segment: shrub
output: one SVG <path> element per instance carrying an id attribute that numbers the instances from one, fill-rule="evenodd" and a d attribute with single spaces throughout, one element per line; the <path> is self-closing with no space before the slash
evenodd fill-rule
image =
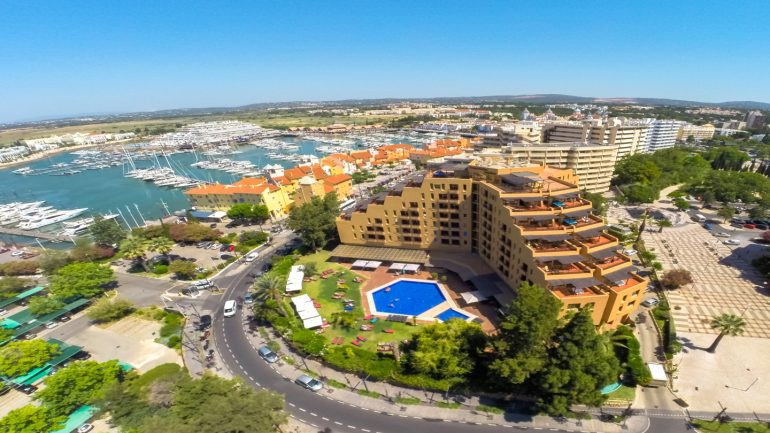
<path id="1" fill-rule="evenodd" d="M 457 409 L 461 407 L 461 404 L 456 402 L 441 402 L 441 401 L 436 403 L 437 407 L 441 408 L 450 409 Z"/>
<path id="2" fill-rule="evenodd" d="M 37 272 L 39 265 L 37 261 L 33 260 L 18 260 L 0 264 L 0 275 L 10 276 L 29 275 L 33 275 Z"/>
<path id="3" fill-rule="evenodd" d="M 248 246 L 255 247 L 264 243 L 268 240 L 269 236 L 268 233 L 263 232 L 259 231 L 246 231 L 239 236 L 239 240 L 240 244 Z"/>
<path id="4" fill-rule="evenodd" d="M 166 346 L 170 348 L 180 348 L 181 346 L 181 337 L 178 335 L 174 335 L 170 337 L 166 343 Z"/>
<path id="5" fill-rule="evenodd" d="M 693 281 L 692 275 L 689 271 L 682 269 L 673 269 L 666 272 L 663 276 L 661 280 L 661 284 L 663 288 L 671 290 L 676 289 L 687 284 L 691 284 Z"/>
<path id="6" fill-rule="evenodd" d="M 627 385 L 632 386 L 637 384 L 642 385 L 648 385 L 651 379 L 651 374 L 642 357 L 640 344 L 630 328 L 624 326 L 618 328 L 613 335 L 613 339 L 622 340 L 622 344 L 615 345 L 615 351 L 617 356 L 623 367 L 625 368 L 629 378 Z"/>
<path id="7" fill-rule="evenodd" d="M 368 375 L 373 379 L 378 380 L 383 380 L 392 377 L 398 370 L 398 366 L 396 362 L 393 358 L 359 348 L 351 347 L 332 347 L 325 352 L 324 356 L 324 360 L 331 365 L 343 370 L 349 371 L 354 373 Z"/>
<path id="8" fill-rule="evenodd" d="M 277 354 L 281 352 L 281 346 L 277 341 L 271 340 L 266 345 L 269 349 Z"/>
<path id="9" fill-rule="evenodd" d="M 496 414 L 501 414 L 505 412 L 504 409 L 494 406 L 493 406 L 482 404 L 475 406 L 475 410 L 481 412 Z"/>
<path id="10" fill-rule="evenodd" d="M 317 263 L 315 262 L 309 262 L 304 265 L 304 274 L 307 276 L 313 276 L 317 274 L 318 273 L 317 268 Z"/>
<path id="11" fill-rule="evenodd" d="M 114 321 L 122 318 L 132 313 L 135 309 L 133 303 L 127 300 L 121 299 L 115 299 L 101 298 L 89 309 L 87 314 L 93 321 L 101 323 Z"/>
<path id="12" fill-rule="evenodd" d="M 394 399 L 396 403 L 404 405 L 418 405 L 422 402 L 419 398 L 409 397 L 398 397 Z"/>
<path id="13" fill-rule="evenodd" d="M 304 329 L 296 330 L 292 333 L 291 340 L 295 348 L 303 354 L 312 355 L 319 355 L 323 350 L 326 344 L 326 338 L 310 330 Z"/>
<path id="14" fill-rule="evenodd" d="M 344 389 L 347 387 L 346 384 L 330 378 L 328 378 L 325 383 L 334 388 L 340 389 Z"/>
<path id="15" fill-rule="evenodd" d="M 192 279 L 196 273 L 197 265 L 192 262 L 184 260 L 176 260 L 172 261 L 168 267 L 168 271 L 174 273 L 177 278 L 181 280 L 185 280 Z"/>
<path id="16" fill-rule="evenodd" d="M 373 391 L 369 391 L 365 389 L 360 389 L 356 392 L 360 395 L 368 397 L 375 398 L 379 399 L 382 395 L 378 393 Z"/>
<path id="17" fill-rule="evenodd" d="M 169 269 L 168 265 L 160 264 L 153 266 L 153 273 L 157 275 L 167 274 Z"/>
<path id="18" fill-rule="evenodd" d="M 166 338 L 178 333 L 181 331 L 183 317 L 181 315 L 174 313 L 167 313 L 163 319 L 163 323 L 164 323 L 159 332 L 160 336 Z"/>

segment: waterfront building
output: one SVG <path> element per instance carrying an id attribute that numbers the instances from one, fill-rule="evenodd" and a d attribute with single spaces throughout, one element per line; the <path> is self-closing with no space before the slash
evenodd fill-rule
<path id="1" fill-rule="evenodd" d="M 30 148 L 23 146 L 14 146 L 10 147 L 0 148 L 0 163 L 11 162 L 22 158 L 30 153 Z"/>
<path id="2" fill-rule="evenodd" d="M 328 193 L 334 192 L 339 200 L 343 201 L 350 197 L 353 191 L 352 182 L 352 177 L 347 174 L 338 174 L 319 179 L 309 176 L 302 177 L 297 183 L 294 195 L 294 203 L 298 206 L 309 202 L 315 197 L 323 198 Z"/>
<path id="3" fill-rule="evenodd" d="M 292 202 L 285 189 L 268 181 L 264 178 L 244 178 L 230 185 L 217 183 L 208 185 L 202 185 L 185 191 L 193 206 L 199 209 L 212 210 L 227 210 L 235 204 L 244 203 L 266 205 L 272 219 L 286 217 Z"/>
<path id="4" fill-rule="evenodd" d="M 674 147 L 676 143 L 678 134 L 680 128 L 685 122 L 676 120 L 666 119 L 645 119 L 649 121 L 649 129 L 647 135 L 647 140 L 644 146 L 640 151 L 650 153 L 663 149 Z"/>
<path id="5" fill-rule="evenodd" d="M 713 124 L 697 125 L 686 123 L 681 126 L 678 132 L 677 140 L 685 142 L 691 135 L 696 142 L 713 138 L 715 134 L 716 129 Z"/>
<path id="6" fill-rule="evenodd" d="M 496 147 L 505 146 L 514 143 L 527 143 L 534 144 L 542 142 L 542 125 L 534 121 L 523 121 L 513 124 L 507 124 L 496 129 L 496 134 L 490 134 L 485 136 L 481 145 L 484 146 Z"/>
<path id="7" fill-rule="evenodd" d="M 642 120 L 619 118 L 611 118 L 605 121 L 601 119 L 595 119 L 589 115 L 585 121 L 550 122 L 545 124 L 543 130 L 543 142 L 551 143 L 556 142 L 583 142 L 601 145 L 612 145 L 617 146 L 617 159 L 642 151 L 647 143 L 648 123 Z"/>
<path id="8" fill-rule="evenodd" d="M 581 197 L 579 180 L 572 170 L 491 158 L 472 160 L 457 158 L 436 164 L 430 163 L 427 170 L 416 174 L 402 184 L 373 198 L 371 202 L 346 213 L 337 219 L 337 228 L 343 245 L 477 253 L 513 291 L 524 281 L 540 285 L 562 303 L 562 313 L 591 305 L 595 324 L 614 327 L 629 319 L 642 300 L 647 281 L 638 274 L 630 258 L 621 252 L 619 239 L 607 233 L 604 219 L 593 214 L 591 202 Z"/>

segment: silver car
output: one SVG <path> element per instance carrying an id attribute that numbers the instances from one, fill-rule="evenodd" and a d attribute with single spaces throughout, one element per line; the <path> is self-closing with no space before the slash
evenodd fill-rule
<path id="1" fill-rule="evenodd" d="M 295 383 L 301 386 L 314 392 L 318 392 L 323 388 L 323 384 L 319 381 L 307 375 L 302 374 L 295 381 Z"/>
<path id="2" fill-rule="evenodd" d="M 278 361 L 279 359 L 278 355 L 266 346 L 263 346 L 258 349 L 258 353 L 260 357 L 262 357 L 266 362 L 270 363 L 274 363 Z"/>

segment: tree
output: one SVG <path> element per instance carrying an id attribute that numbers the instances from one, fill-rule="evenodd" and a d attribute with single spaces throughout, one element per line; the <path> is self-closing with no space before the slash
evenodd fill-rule
<path id="1" fill-rule="evenodd" d="M 38 392 L 36 396 L 54 415 L 67 415 L 80 406 L 89 403 L 100 393 L 104 386 L 117 381 L 122 373 L 121 367 L 116 360 L 100 363 L 93 361 L 74 362 L 45 379 L 45 387 Z"/>
<path id="2" fill-rule="evenodd" d="M 230 207 L 227 212 L 227 216 L 233 220 L 244 219 L 252 219 L 254 215 L 253 209 L 253 205 L 246 203 L 237 203 Z"/>
<path id="3" fill-rule="evenodd" d="M 336 235 L 336 218 L 339 214 L 339 205 L 335 193 L 329 193 L 322 199 L 315 197 L 308 203 L 295 207 L 291 210 L 288 222 L 288 226 L 297 233 L 306 245 L 315 250 L 325 245 L 327 241 Z"/>
<path id="4" fill-rule="evenodd" d="M 169 239 L 165 237 L 156 237 L 147 241 L 147 245 L 146 247 L 148 251 L 156 252 L 164 256 L 170 253 L 174 246 L 174 242 Z"/>
<path id="5" fill-rule="evenodd" d="M 34 260 L 17 260 L 0 264 L 0 275 L 10 276 L 29 275 L 33 275 L 37 273 L 39 266 L 38 262 Z"/>
<path id="6" fill-rule="evenodd" d="M 486 341 L 485 335 L 478 324 L 470 323 L 457 319 L 453 319 L 443 323 L 432 324 L 423 327 L 412 337 L 411 350 L 408 354 L 408 366 L 416 372 L 440 379 L 453 378 L 460 381 L 475 368 L 477 359 L 484 348 Z"/>
<path id="7" fill-rule="evenodd" d="M 655 224 L 659 227 L 658 233 L 661 233 L 663 230 L 663 228 L 670 227 L 674 226 L 673 225 L 669 219 L 665 218 L 663 218 L 655 220 Z"/>
<path id="8" fill-rule="evenodd" d="M 748 214 L 750 218 L 754 219 L 758 219 L 765 218 L 767 215 L 767 208 L 766 208 L 762 206 L 756 206 L 750 209 L 749 208 Z"/>
<path id="9" fill-rule="evenodd" d="M 593 207 L 594 213 L 601 215 L 605 214 L 607 210 L 607 199 L 601 194 L 597 193 L 593 193 L 585 191 L 581 191 L 581 197 L 591 202 Z"/>
<path id="10" fill-rule="evenodd" d="M 675 198 L 673 201 L 674 206 L 679 210 L 681 211 L 685 211 L 689 209 L 690 205 L 684 198 L 678 197 L 680 198 Z"/>
<path id="11" fill-rule="evenodd" d="M 691 274 L 688 270 L 682 269 L 673 269 L 666 272 L 661 280 L 663 288 L 671 290 L 676 289 L 684 285 L 693 283 L 693 279 Z"/>
<path id="12" fill-rule="evenodd" d="M 270 218 L 270 214 L 269 209 L 266 205 L 260 204 L 255 204 L 252 210 L 254 221 L 261 224 L 262 223 Z"/>
<path id="13" fill-rule="evenodd" d="M 35 368 L 41 367 L 47 361 L 60 353 L 58 345 L 50 344 L 45 341 L 38 339 L 17 341 L 9 343 L 0 349 L 0 375 L 11 377 L 15 377 L 26 373 Z"/>
<path id="14" fill-rule="evenodd" d="M 31 283 L 35 283 L 27 279 L 23 278 L 14 277 L 0 277 L 0 299 L 4 299 L 12 297 L 18 294 L 25 288 L 31 285 Z"/>
<path id="15" fill-rule="evenodd" d="M 88 317 L 97 323 L 114 321 L 124 317 L 132 313 L 135 309 L 134 304 L 130 301 L 118 298 L 114 299 L 110 299 L 105 297 L 98 300 L 88 311 Z"/>
<path id="16" fill-rule="evenodd" d="M 29 404 L 16 409 L 12 410 L 4 417 L 0 419 L 0 431 L 10 433 L 33 433 L 50 432 L 62 428 L 66 418 L 65 416 L 55 417 L 44 407 Z"/>
<path id="17" fill-rule="evenodd" d="M 223 234 L 219 231 L 198 223 L 188 223 L 186 224 L 176 224 L 171 226 L 169 230 L 170 238 L 177 242 L 188 243 L 214 240 L 218 238 Z"/>
<path id="18" fill-rule="evenodd" d="M 715 170 L 730 170 L 737 171 L 741 170 L 744 164 L 750 160 L 749 155 L 743 151 L 731 146 L 712 147 L 704 154 L 704 158 L 709 161 Z"/>
<path id="19" fill-rule="evenodd" d="M 28 310 L 33 314 L 37 316 L 45 315 L 51 313 L 64 307 L 65 303 L 53 296 L 36 296 L 29 300 Z"/>
<path id="20" fill-rule="evenodd" d="M 182 280 L 187 280 L 191 279 L 195 277 L 197 273 L 197 265 L 192 262 L 184 260 L 175 260 L 170 263 L 168 268 L 169 272 L 174 273 L 177 279 Z"/>
<path id="21" fill-rule="evenodd" d="M 725 313 L 718 316 L 714 317 L 710 325 L 712 329 L 716 329 L 720 332 L 707 351 L 711 353 L 715 353 L 718 346 L 724 336 L 735 336 L 743 334 L 745 330 L 746 323 L 742 317 L 734 314 Z"/>
<path id="22" fill-rule="evenodd" d="M 281 291 L 285 285 L 284 279 L 272 273 L 268 273 L 259 277 L 255 282 L 254 286 L 256 298 L 263 301 L 267 299 L 272 299 L 278 301 L 281 299 Z"/>
<path id="23" fill-rule="evenodd" d="M 52 275 L 60 268 L 70 263 L 72 258 L 64 251 L 48 249 L 40 256 L 39 263 L 40 268 L 45 275 Z"/>
<path id="24" fill-rule="evenodd" d="M 721 208 L 720 208 L 717 213 L 719 216 L 723 218 L 723 222 L 727 222 L 726 221 L 734 216 L 736 212 L 735 209 L 726 206 Z"/>
<path id="25" fill-rule="evenodd" d="M 313 276 L 317 274 L 318 274 L 317 266 L 317 262 L 309 262 L 304 265 L 304 274 L 307 276 Z"/>
<path id="26" fill-rule="evenodd" d="M 128 259 L 139 264 L 147 272 L 147 267 L 145 262 L 147 249 L 147 242 L 139 237 L 131 236 L 124 240 L 121 246 L 121 251 L 123 251 L 123 256 Z"/>
<path id="27" fill-rule="evenodd" d="M 108 267 L 93 263 L 72 263 L 58 270 L 51 280 L 49 291 L 56 296 L 63 299 L 80 296 L 89 298 L 101 293 L 104 285 L 115 280 L 113 271 Z"/>
<path id="28" fill-rule="evenodd" d="M 255 247 L 260 245 L 266 242 L 269 237 L 268 233 L 263 232 L 259 231 L 246 231 L 240 234 L 239 239 L 240 244 L 249 247 Z"/>
<path id="29" fill-rule="evenodd" d="M 540 370 L 546 362 L 547 349 L 553 335 L 559 324 L 559 315 L 562 304 L 547 291 L 537 286 L 526 283 L 522 283 L 516 291 L 517 296 L 507 309 L 504 317 L 499 326 L 499 334 L 492 342 L 497 354 L 490 366 L 490 372 L 496 381 L 502 380 L 512 385 L 520 385 L 529 379 L 531 375 Z"/>
<path id="30" fill-rule="evenodd" d="M 614 354 L 604 349 L 603 339 L 598 335 L 592 317 L 591 308 L 583 308 L 573 316 L 567 324 L 556 333 L 554 341 L 558 342 L 549 349 L 546 366 L 537 376 L 535 381 L 539 398 L 537 404 L 540 409 L 552 415 L 563 415 L 569 412 L 571 406 L 577 404 L 597 406 L 603 402 L 604 398 L 600 391 L 602 387 L 617 381 L 620 370 L 619 364 Z"/>
<path id="31" fill-rule="evenodd" d="M 80 262 L 93 261 L 99 259 L 100 254 L 97 250 L 95 244 L 90 239 L 83 237 L 78 237 L 75 241 L 74 247 L 70 250 L 70 257 L 73 261 Z"/>
<path id="32" fill-rule="evenodd" d="M 630 203 L 651 203 L 655 201 L 657 197 L 657 191 L 652 186 L 636 183 L 638 184 L 632 184 L 625 188 L 624 192 L 626 201 Z"/>
<path id="33" fill-rule="evenodd" d="M 96 216 L 94 219 L 94 223 L 90 226 L 89 231 L 95 243 L 99 245 L 110 245 L 110 246 L 119 244 L 127 235 L 126 231 L 122 228 L 116 219 L 105 219 L 100 216 Z"/>

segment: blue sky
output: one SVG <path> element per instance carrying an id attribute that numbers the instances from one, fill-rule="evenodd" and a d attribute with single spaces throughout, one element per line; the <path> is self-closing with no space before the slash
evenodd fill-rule
<path id="1" fill-rule="evenodd" d="M 659 1 L 528 1 L 303 1 L 107 1 L 1 0 L 0 5 L 0 122 L 85 113 L 124 112 L 186 107 L 231 106 L 259 102 L 359 98 L 457 96 L 551 93 L 604 97 L 657 97 L 706 101 L 751 100 L 770 102 L 769 8 L 755 2 Z"/>

